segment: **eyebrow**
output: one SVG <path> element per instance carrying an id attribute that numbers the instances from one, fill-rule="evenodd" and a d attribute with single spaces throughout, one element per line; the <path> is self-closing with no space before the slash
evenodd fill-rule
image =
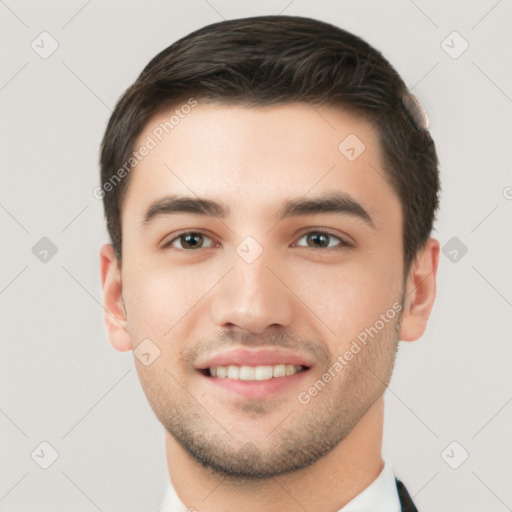
<path id="1" fill-rule="evenodd" d="M 362 220 L 372 228 L 376 229 L 374 221 L 365 208 L 348 194 L 341 192 L 330 192 L 311 199 L 302 198 L 285 201 L 282 207 L 274 211 L 277 218 L 281 220 L 288 217 L 313 215 L 320 213 L 335 213 L 354 216 Z M 148 224 L 152 219 L 158 216 L 179 213 L 189 213 L 225 219 L 230 215 L 230 208 L 214 200 L 183 196 L 167 196 L 152 203 L 147 210 L 143 221 L 144 225 Z"/>

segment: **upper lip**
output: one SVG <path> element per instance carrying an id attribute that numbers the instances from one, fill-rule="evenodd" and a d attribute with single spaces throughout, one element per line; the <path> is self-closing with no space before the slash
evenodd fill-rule
<path id="1" fill-rule="evenodd" d="M 236 349 L 226 351 L 216 354 L 205 360 L 197 365 L 197 369 L 204 370 L 211 367 L 228 366 L 232 365 L 239 366 L 260 366 L 267 365 L 272 366 L 280 364 L 290 364 L 299 366 L 311 367 L 312 363 L 305 357 L 299 354 L 276 349 L 272 350 L 258 350 Z"/>

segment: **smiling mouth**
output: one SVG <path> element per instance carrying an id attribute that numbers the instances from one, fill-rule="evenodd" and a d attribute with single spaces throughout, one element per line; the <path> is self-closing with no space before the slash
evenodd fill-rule
<path id="1" fill-rule="evenodd" d="M 262 381 L 291 376 L 297 373 L 309 370 L 309 367 L 301 365 L 283 364 L 276 365 L 246 366 L 247 365 L 239 366 L 234 365 L 211 367 L 200 370 L 203 375 L 214 378 L 248 381 Z"/>

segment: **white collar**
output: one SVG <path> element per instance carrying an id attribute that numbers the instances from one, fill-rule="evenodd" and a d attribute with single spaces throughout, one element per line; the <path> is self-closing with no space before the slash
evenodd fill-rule
<path id="1" fill-rule="evenodd" d="M 390 463 L 385 462 L 384 468 L 376 479 L 365 489 L 342 508 L 339 512 L 369 512 L 377 510 L 380 512 L 401 512 L 401 507 L 396 484 L 394 472 Z"/>
<path id="2" fill-rule="evenodd" d="M 376 479 L 365 489 L 337 512 L 371 512 L 377 510 L 380 512 L 400 512 L 401 508 L 394 473 L 391 464 L 385 461 L 384 468 Z M 171 484 L 169 483 L 159 512 L 186 512 L 190 510 L 181 502 Z"/>

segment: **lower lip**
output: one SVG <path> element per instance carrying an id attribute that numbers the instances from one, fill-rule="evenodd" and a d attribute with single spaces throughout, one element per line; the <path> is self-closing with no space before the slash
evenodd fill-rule
<path id="1" fill-rule="evenodd" d="M 304 380 L 304 375 L 308 373 L 309 369 L 287 376 L 274 378 L 258 381 L 259 380 L 248 381 L 226 378 L 218 378 L 204 375 L 203 373 L 199 372 L 201 376 L 213 385 L 220 386 L 230 391 L 252 398 L 264 398 L 283 391 L 291 387 L 296 386 Z"/>

